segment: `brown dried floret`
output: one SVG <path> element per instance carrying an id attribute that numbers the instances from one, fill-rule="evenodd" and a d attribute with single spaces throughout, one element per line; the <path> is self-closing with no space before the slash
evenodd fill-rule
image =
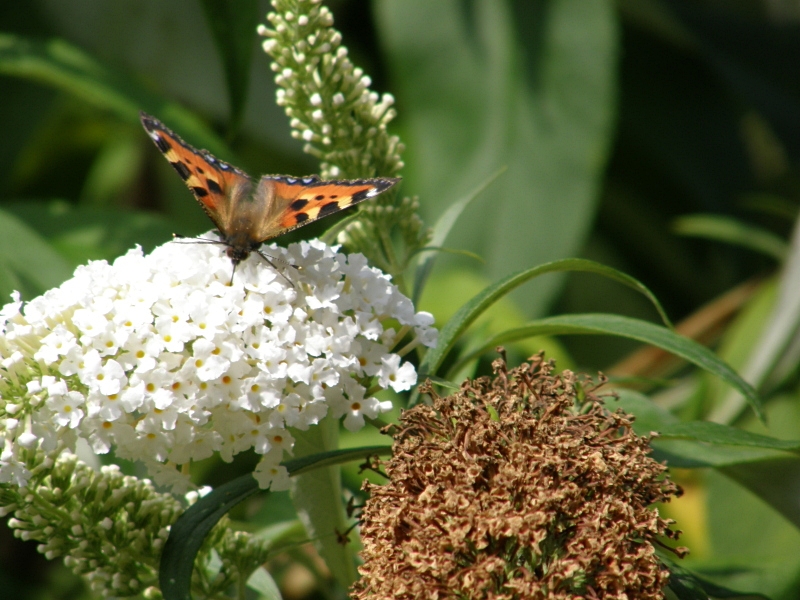
<path id="1" fill-rule="evenodd" d="M 360 599 L 463 598 L 507 599 L 616 598 L 645 599 L 660 598 L 669 575 L 653 552 L 657 536 L 678 537 L 651 504 L 667 501 L 680 491 L 665 475 L 666 467 L 650 458 L 648 440 L 634 435 L 629 415 L 604 409 L 590 380 L 580 381 L 569 371 L 554 376 L 553 365 L 539 356 L 508 372 L 502 359 L 495 362 L 495 376 L 465 382 L 459 392 L 442 399 L 431 392 L 434 406 L 419 406 L 403 413 L 400 432 L 395 435 L 394 456 L 386 466 L 390 481 L 384 486 L 364 485 L 371 495 L 362 513 L 363 567 L 352 597 Z"/>

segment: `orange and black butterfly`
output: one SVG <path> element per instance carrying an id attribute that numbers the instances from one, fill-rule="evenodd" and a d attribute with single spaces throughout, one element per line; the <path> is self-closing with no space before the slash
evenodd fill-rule
<path id="1" fill-rule="evenodd" d="M 381 178 L 357 180 L 321 180 L 317 176 L 295 177 L 283 175 L 264 175 L 256 182 L 245 172 L 216 158 L 206 150 L 199 150 L 189 145 L 155 118 L 141 111 L 140 116 L 145 130 L 188 187 L 218 229 L 234 268 L 253 252 L 258 252 L 262 243 L 378 195 L 396 184 L 399 178 Z"/>

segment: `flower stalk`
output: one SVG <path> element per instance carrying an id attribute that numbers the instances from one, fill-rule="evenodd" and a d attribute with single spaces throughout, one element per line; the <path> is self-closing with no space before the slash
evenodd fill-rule
<path id="1" fill-rule="evenodd" d="M 319 160 L 323 178 L 361 178 L 397 176 L 404 165 L 400 156 L 404 148 L 398 137 L 388 132 L 388 125 L 396 115 L 392 94 L 380 94 L 370 91 L 371 79 L 350 61 L 340 33 L 333 28 L 333 14 L 318 0 L 273 0 L 274 11 L 267 16 L 270 26 L 260 26 L 259 33 L 267 38 L 262 47 L 274 59 L 271 66 L 278 86 L 277 101 L 289 117 L 293 137 L 305 141 L 304 150 Z M 411 258 L 431 237 L 418 214 L 419 205 L 416 199 L 398 198 L 395 192 L 388 192 L 360 209 L 359 220 L 347 225 L 338 238 L 339 243 L 368 257 L 371 263 L 392 276 L 396 284 L 407 294 L 403 276 Z"/>

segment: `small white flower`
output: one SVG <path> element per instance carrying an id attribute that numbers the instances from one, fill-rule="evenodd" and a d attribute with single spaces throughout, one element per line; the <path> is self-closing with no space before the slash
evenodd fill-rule
<path id="1" fill-rule="evenodd" d="M 256 467 L 253 474 L 261 488 L 269 488 L 274 491 L 283 491 L 289 489 L 289 477 L 286 468 L 276 463 L 267 462 L 262 460 Z"/>
<path id="2" fill-rule="evenodd" d="M 396 391 L 404 391 L 409 389 L 416 383 L 417 377 L 416 373 L 413 367 L 410 363 L 404 363 L 401 367 L 400 362 L 401 358 L 397 354 L 393 354 L 381 358 L 382 366 L 378 373 L 379 377 L 379 385 L 385 388 L 390 387 Z"/>
<path id="3" fill-rule="evenodd" d="M 77 346 L 77 341 L 74 334 L 63 325 L 59 324 L 54 328 L 52 332 L 41 341 L 42 345 L 33 357 L 38 360 L 42 360 L 47 366 L 56 361 L 61 356 L 67 355 L 71 350 Z"/>
<path id="4" fill-rule="evenodd" d="M 66 388 L 64 394 L 51 394 L 47 401 L 47 406 L 54 414 L 56 421 L 60 427 L 68 427 L 72 429 L 77 428 L 84 416 L 83 410 L 79 407 L 84 404 L 85 399 L 81 393 L 76 391 L 66 392 Z"/>

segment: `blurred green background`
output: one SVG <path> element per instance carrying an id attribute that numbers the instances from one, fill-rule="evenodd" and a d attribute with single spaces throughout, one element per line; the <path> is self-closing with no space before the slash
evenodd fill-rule
<path id="1" fill-rule="evenodd" d="M 785 0 L 374 0 L 328 1 L 352 60 L 372 78 L 374 90 L 394 94 L 399 115 L 392 127 L 407 146 L 402 194 L 419 196 L 423 217 L 431 224 L 449 205 L 475 190 L 502 166 L 508 169 L 465 210 L 446 246 L 479 254 L 484 263 L 464 255 L 442 254 L 420 305 L 435 314 L 440 324 L 473 294 L 501 276 L 554 259 L 579 255 L 616 267 L 651 287 L 676 323 L 741 283 L 774 274 L 797 215 L 800 187 L 800 2 Z M 194 235 L 212 228 L 209 221 L 140 128 L 138 109 L 155 114 L 186 139 L 255 174 L 266 173 L 308 174 L 318 167 L 290 135 L 287 119 L 276 105 L 269 62 L 254 31 L 270 7 L 264 0 L 185 0 L 36 0 L 0 3 L 0 297 L 18 288 L 29 299 L 69 277 L 74 267 L 91 259 L 112 259 L 138 243 L 148 250 L 177 234 Z M 800 537 L 794 527 L 760 501 L 718 474 L 692 473 L 679 527 L 687 531 L 697 564 L 731 584 L 787 598 L 800 596 Z M 611 312 L 655 320 L 655 310 L 632 291 L 593 275 L 538 278 L 498 305 L 476 330 L 479 338 L 538 316 L 571 312 Z M 19 544 L 5 528 L 0 536 L 0 586 L 18 598 L 79 598 L 86 594 L 79 581 L 61 567 L 36 555 L 34 543 Z M 637 347 L 622 339 L 577 337 L 519 345 L 518 357 L 544 344 L 565 365 L 592 371 L 609 368 Z M 776 252 L 759 251 L 741 235 L 736 243 L 711 239 L 721 222 L 759 228 Z M 783 403 L 778 436 L 800 438 L 796 396 Z M 716 218 L 690 235 L 678 235 L 675 218 L 700 212 Z"/>

